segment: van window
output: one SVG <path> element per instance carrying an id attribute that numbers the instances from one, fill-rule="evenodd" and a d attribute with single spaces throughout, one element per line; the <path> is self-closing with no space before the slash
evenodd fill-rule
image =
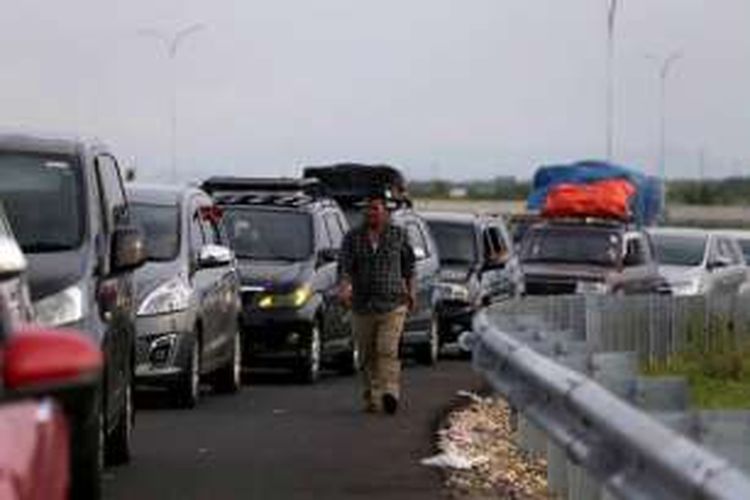
<path id="1" fill-rule="evenodd" d="M 418 224 L 414 222 L 406 223 L 406 227 L 409 240 L 414 252 L 415 257 L 419 260 L 423 260 L 430 257 L 429 247 L 426 238 Z"/>
<path id="2" fill-rule="evenodd" d="M 332 213 L 324 215 L 324 222 L 328 235 L 329 235 L 331 248 L 340 249 L 343 238 L 343 232 L 340 223 L 337 219 L 336 215 Z"/>
<path id="3" fill-rule="evenodd" d="M 57 252 L 77 248 L 82 244 L 85 225 L 82 169 L 75 158 L 61 155 L 47 155 L 28 153 L 0 153 L 0 202 L 4 207 L 8 221 L 19 244 L 25 253 Z"/>
<path id="4" fill-rule="evenodd" d="M 102 155 L 97 158 L 97 173 L 104 204 L 103 210 L 106 223 L 109 229 L 114 228 L 117 224 L 121 223 L 123 218 L 127 215 L 126 211 L 127 205 L 125 193 L 117 164 L 112 156 Z"/>

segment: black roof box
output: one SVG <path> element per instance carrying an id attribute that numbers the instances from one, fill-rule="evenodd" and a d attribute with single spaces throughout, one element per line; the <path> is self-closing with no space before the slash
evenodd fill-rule
<path id="1" fill-rule="evenodd" d="M 344 163 L 328 166 L 305 167 L 302 175 L 306 179 L 319 179 L 326 187 L 329 194 L 343 204 L 354 203 L 373 196 L 383 196 L 390 200 L 407 202 L 406 183 L 404 176 L 398 169 L 387 165 L 371 165 L 351 163 Z"/>

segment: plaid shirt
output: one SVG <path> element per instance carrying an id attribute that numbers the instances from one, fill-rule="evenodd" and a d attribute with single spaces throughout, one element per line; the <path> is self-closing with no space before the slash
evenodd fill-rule
<path id="1" fill-rule="evenodd" d="M 412 279 L 414 274 L 415 258 L 405 230 L 389 224 L 385 229 L 376 247 L 371 244 L 367 229 L 363 226 L 352 230 L 344 237 L 339 262 L 339 276 L 348 278 L 352 282 L 353 294 L 353 311 L 360 314 L 389 312 L 405 304 L 407 297 L 404 281 Z"/>

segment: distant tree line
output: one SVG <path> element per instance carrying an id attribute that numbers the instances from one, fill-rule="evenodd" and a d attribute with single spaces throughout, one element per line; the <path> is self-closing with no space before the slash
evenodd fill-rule
<path id="1" fill-rule="evenodd" d="M 475 180 L 459 182 L 437 179 L 422 181 L 412 181 L 409 185 L 409 190 L 412 196 L 417 198 L 434 199 L 463 198 L 471 200 L 523 200 L 527 198 L 531 188 L 529 181 L 508 177 L 497 177 L 490 180 Z M 667 195 L 669 203 L 696 205 L 750 205 L 750 177 L 732 177 L 718 180 L 673 180 L 668 182 Z"/>
<path id="2" fill-rule="evenodd" d="M 444 180 L 413 181 L 409 185 L 409 190 L 412 196 L 419 198 L 445 199 L 450 198 L 463 198 L 477 200 L 489 200 L 493 199 L 506 200 L 524 200 L 530 192 L 530 183 L 526 181 L 519 181 L 512 177 L 498 177 L 490 180 L 475 180 L 463 182 L 455 182 Z"/>
<path id="3" fill-rule="evenodd" d="M 718 180 L 677 180 L 669 182 L 667 188 L 668 201 L 674 203 L 701 205 L 745 205 L 750 204 L 750 177 L 732 177 Z"/>

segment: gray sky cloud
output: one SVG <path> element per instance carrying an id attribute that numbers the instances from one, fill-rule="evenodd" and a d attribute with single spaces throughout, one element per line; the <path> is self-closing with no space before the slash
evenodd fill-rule
<path id="1" fill-rule="evenodd" d="M 156 41 L 136 35 L 140 28 L 171 30 L 199 21 L 208 28 L 187 41 L 178 59 L 179 165 L 185 178 L 220 172 L 256 174 L 291 174 L 302 164 L 343 160 L 388 161 L 402 165 L 412 176 L 427 177 L 432 171 L 444 176 L 528 175 L 538 163 L 603 156 L 605 0 L 385 0 L 359 3 L 351 0 L 177 1 L 28 0 L 7 5 L 0 21 L 2 125 L 94 133 L 113 143 L 122 157 L 137 162 L 144 177 L 159 180 L 168 172 L 168 123 L 169 67 Z M 617 50 L 617 159 L 655 173 L 658 82 L 654 63 L 644 56 L 682 48 L 686 56 L 675 68 L 669 87 L 669 175 L 697 176 L 699 152 L 705 149 L 710 175 L 750 174 L 750 107 L 746 92 L 750 87 L 750 3 L 743 0 L 624 0 L 620 17 Z"/>

